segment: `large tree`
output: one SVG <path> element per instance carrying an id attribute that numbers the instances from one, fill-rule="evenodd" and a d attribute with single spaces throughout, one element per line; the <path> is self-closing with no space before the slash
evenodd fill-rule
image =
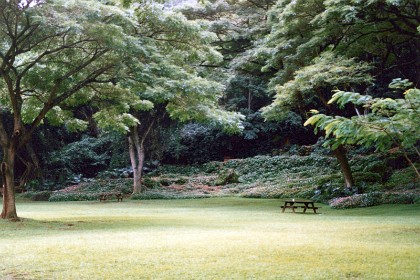
<path id="1" fill-rule="evenodd" d="M 414 0 L 395 1 L 385 0 L 363 1 L 349 1 L 339 0 L 335 1 L 312 0 L 305 1 L 278 0 L 268 14 L 268 21 L 271 27 L 271 33 L 261 40 L 255 51 L 255 57 L 265 57 L 266 64 L 263 70 L 277 73 L 270 81 L 270 87 L 277 92 L 274 101 L 264 112 L 268 118 L 279 118 L 290 110 L 295 110 L 305 117 L 308 109 L 315 109 L 337 115 L 347 115 L 350 111 L 341 110 L 334 104 L 327 102 L 331 97 L 331 90 L 335 87 L 345 90 L 356 90 L 360 92 L 371 91 L 373 87 L 382 87 L 396 76 L 412 79 L 417 86 L 420 66 L 419 53 L 419 35 L 417 31 L 419 24 L 419 2 Z M 346 187 L 351 187 L 353 183 L 350 169 L 345 156 L 343 145 L 333 147 L 344 175 Z M 370 73 L 375 75 L 375 82 L 366 73 L 367 68 L 356 62 L 365 61 L 372 66 Z M 375 90 L 380 93 L 387 92 Z"/>
<path id="2" fill-rule="evenodd" d="M 306 121 L 305 125 L 314 125 L 316 130 L 320 129 L 325 131 L 328 140 L 325 144 L 337 147 L 343 144 L 362 145 L 368 147 L 374 146 L 378 150 L 383 152 L 400 150 L 407 161 L 413 169 L 419 181 L 420 179 L 420 173 L 413 161 L 410 158 L 409 154 L 413 153 L 420 157 L 420 153 L 418 147 L 420 136 L 420 129 L 418 122 L 420 115 L 420 89 L 409 89 L 404 92 L 404 99 L 378 98 L 373 98 L 369 95 L 363 95 L 353 92 L 337 91 L 333 96 L 329 103 L 337 103 L 342 107 L 351 102 L 357 109 L 358 114 L 350 118 L 338 116 L 330 116 L 314 111 L 315 115 L 311 117 Z M 401 85 L 401 82 L 410 85 L 407 80 L 396 79 L 390 86 Z"/>
<path id="3" fill-rule="evenodd" d="M 52 123 L 66 123 L 69 128 L 81 129 L 87 126 L 86 122 L 74 118 L 71 109 L 98 96 L 119 93 L 128 94 L 129 92 L 118 90 L 114 82 L 124 75 L 124 66 L 127 59 L 140 59 L 146 55 L 142 51 L 141 46 L 132 35 L 137 25 L 130 14 L 114 5 L 103 4 L 97 1 L 57 0 L 53 1 L 31 0 L 24 1 L 16 0 L 0 0 L 0 98 L 1 102 L 0 143 L 3 150 L 3 160 L 1 167 L 4 190 L 1 218 L 17 219 L 14 184 L 15 180 L 14 172 L 16 155 L 31 138 L 36 128 L 47 118 Z M 5 122 L 7 114 L 13 116 L 12 126 Z M 135 94 L 130 97 L 134 104 L 138 98 Z"/>
<path id="4" fill-rule="evenodd" d="M 218 102 L 223 92 L 223 86 L 219 83 L 207 78 L 203 72 L 201 64 L 216 64 L 222 60 L 222 56 L 210 45 L 215 39 L 214 34 L 204 30 L 201 25 L 194 21 L 187 20 L 182 14 L 164 9 L 157 4 L 139 3 L 130 6 L 137 21 L 138 25 L 134 35 L 142 44 L 143 51 L 151 55 L 145 58 L 127 63 L 123 76 L 117 82 L 120 89 L 135 94 L 140 102 L 136 103 L 129 99 L 121 99 L 118 95 L 114 95 L 108 100 L 101 98 L 97 100 L 96 106 L 99 110 L 94 116 L 100 126 L 104 128 L 113 129 L 127 134 L 131 164 L 133 171 L 133 193 L 143 192 L 141 181 L 144 162 L 147 148 L 145 144 L 148 137 L 163 116 L 168 116 L 172 119 L 183 122 L 193 121 L 218 125 L 229 132 L 239 131 L 240 127 L 241 115 L 233 112 L 227 112 L 220 107 Z M 109 122 L 110 115 L 115 121 Z M 125 4 L 130 5 L 130 1 Z"/>

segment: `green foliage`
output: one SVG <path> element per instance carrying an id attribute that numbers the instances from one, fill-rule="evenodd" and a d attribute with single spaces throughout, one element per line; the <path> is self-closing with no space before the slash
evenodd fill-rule
<path id="1" fill-rule="evenodd" d="M 239 177 L 233 169 L 226 169 L 220 173 L 218 177 L 215 181 L 214 184 L 217 185 L 224 185 L 228 184 L 237 183 L 239 182 Z"/>
<path id="2" fill-rule="evenodd" d="M 53 153 L 52 153 L 49 164 L 49 168 L 52 173 L 58 169 L 68 169 L 70 173 L 81 174 L 86 177 L 93 177 L 97 175 L 99 171 L 105 170 L 108 166 L 110 158 L 110 150 L 109 152 L 110 139 L 106 138 L 93 138 L 85 135 L 80 141 L 74 142 L 66 146 L 62 149 Z"/>
<path id="3" fill-rule="evenodd" d="M 108 192 L 112 192 L 116 191 L 120 192 L 124 194 L 130 194 L 132 191 L 132 181 L 129 179 L 121 178 L 119 179 L 111 179 L 95 180 L 89 183 L 83 183 L 79 185 L 77 190 L 95 193 Z"/>
<path id="4" fill-rule="evenodd" d="M 353 208 L 362 207 L 369 207 L 373 206 L 380 205 L 382 201 L 381 202 L 382 194 L 380 193 L 371 193 L 367 194 L 356 194 L 351 196 L 336 198 L 329 201 L 330 208 L 339 209 Z"/>
<path id="5" fill-rule="evenodd" d="M 91 201 L 98 200 L 100 194 L 96 193 L 78 192 L 72 192 L 70 193 L 53 193 L 48 200 L 48 201 L 52 202 L 71 201 Z"/>
<path id="6" fill-rule="evenodd" d="M 373 183 L 378 183 L 382 182 L 382 177 L 380 174 L 371 172 L 354 172 L 353 175 L 356 184 L 359 184 L 363 182 L 366 183 L 366 182 Z"/>
<path id="7" fill-rule="evenodd" d="M 342 209 L 364 207 L 369 207 L 378 205 L 383 204 L 412 204 L 420 202 L 420 195 L 416 194 L 399 194 L 376 192 L 372 192 L 365 194 L 357 194 L 350 196 L 345 197 L 335 198 L 329 201 L 330 207 L 336 209 Z"/>
<path id="8" fill-rule="evenodd" d="M 335 55 L 331 52 L 325 52 L 313 60 L 311 64 L 298 70 L 294 74 L 294 78 L 282 85 L 278 85 L 276 88 L 277 93 L 272 104 L 263 109 L 263 115 L 268 119 L 283 119 L 288 111 L 297 108 L 309 108 L 314 105 L 319 107 L 325 99 L 329 99 L 326 95 L 327 92 L 337 87 L 348 88 L 364 85 L 371 83 L 372 79 L 368 72 L 371 68 L 368 64 L 354 61 L 354 59 L 348 59 L 344 57 Z"/>
<path id="9" fill-rule="evenodd" d="M 48 201 L 53 192 L 50 191 L 29 191 L 31 192 L 26 192 L 19 195 L 19 197 L 20 197 L 32 200 L 33 201 Z"/>
<path id="10" fill-rule="evenodd" d="M 185 164 L 204 163 L 209 161 L 222 159 L 223 155 L 223 148 L 226 144 L 224 135 L 220 129 L 213 127 L 195 123 L 185 124 L 182 128 L 177 128 L 167 131 L 164 136 L 165 140 L 164 161 L 168 163 L 181 163 Z"/>
<path id="11" fill-rule="evenodd" d="M 146 192 L 138 194 L 133 194 L 131 197 L 132 200 L 143 200 L 164 199 L 172 199 L 170 200 L 177 199 L 193 199 L 206 198 L 210 198 L 211 196 L 212 195 L 204 194 L 193 194 L 173 193 L 158 192 L 150 191 L 146 191 Z"/>
<path id="12" fill-rule="evenodd" d="M 315 176 L 319 176 L 322 174 L 328 173 L 337 168 L 336 162 L 334 158 L 312 154 L 304 157 L 298 156 L 276 156 L 272 157 L 268 156 L 260 156 L 238 160 L 231 160 L 225 163 L 225 168 L 232 168 L 238 173 L 240 183 L 252 183 L 256 182 L 267 183 L 280 186 L 286 184 L 311 185 L 312 182 Z"/>
<path id="13" fill-rule="evenodd" d="M 412 194 L 406 194 L 384 193 L 382 199 L 383 203 L 386 204 L 409 204 L 420 203 L 420 195 Z"/>
<path id="14" fill-rule="evenodd" d="M 161 183 L 158 181 L 152 179 L 148 177 L 144 177 L 143 180 L 142 184 L 148 189 L 152 189 L 157 188 L 161 186 Z"/>
<path id="15" fill-rule="evenodd" d="M 397 147 L 408 150 L 412 148 L 416 145 L 420 133 L 420 129 L 416 121 L 419 117 L 420 99 L 420 90 L 416 89 L 410 89 L 404 92 L 404 99 L 379 98 L 374 99 L 369 96 L 364 96 L 358 93 L 339 91 L 336 92 L 330 102 L 335 102 L 341 106 L 351 103 L 358 105 L 363 105 L 365 110 L 371 110 L 371 112 L 349 118 L 337 116 L 333 117 L 322 114 L 317 114 L 309 118 L 304 125 L 315 125 L 315 132 L 319 129 L 324 130 L 327 137 L 331 137 L 332 140 L 326 142 L 326 145 L 332 145 L 333 149 L 342 144 L 353 144 L 362 145 L 367 147 L 374 146 L 380 151 L 387 151 L 393 147 Z"/>
<path id="16" fill-rule="evenodd" d="M 400 189 L 404 188 L 411 189 L 415 189 L 420 188 L 420 182 L 416 179 L 416 175 L 414 171 L 411 167 L 409 167 L 399 170 L 395 170 L 385 184 L 386 189 L 391 189 L 395 188 Z"/>
<path id="17" fill-rule="evenodd" d="M 130 194 L 132 191 L 132 181 L 129 179 L 108 179 L 106 180 L 95 180 L 89 183 L 82 183 L 78 185 L 71 186 L 61 190 L 52 193 L 49 199 L 50 202 L 67 201 L 87 201 L 98 200 L 101 193 L 106 192 L 120 192 L 123 194 Z"/>

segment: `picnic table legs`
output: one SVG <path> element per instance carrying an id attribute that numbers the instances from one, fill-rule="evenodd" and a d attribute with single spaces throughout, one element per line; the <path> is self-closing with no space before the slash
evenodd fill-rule
<path id="1" fill-rule="evenodd" d="M 287 208 L 288 208 L 292 209 L 293 213 L 297 213 L 295 211 L 295 209 L 299 207 L 295 206 L 294 207 L 294 202 L 285 202 L 284 206 L 280 207 L 282 208 L 282 213 L 284 213 L 286 209 Z"/>
<path id="2" fill-rule="evenodd" d="M 312 209 L 316 215 L 316 211 L 317 207 L 315 207 L 313 202 L 307 202 L 309 203 L 304 203 L 304 209 L 303 213 L 306 213 L 307 208 L 308 209 Z"/>
<path id="3" fill-rule="evenodd" d="M 317 213 L 317 211 L 316 210 L 320 207 L 315 207 L 314 202 L 307 201 L 309 202 L 300 201 L 294 202 L 296 201 L 285 201 L 284 205 L 282 207 L 281 205 L 282 211 L 283 214 L 287 208 L 293 209 L 291 210 L 293 211 L 291 212 L 296 213 L 295 209 L 298 208 L 303 208 L 303 213 L 307 213 L 305 212 L 309 209 L 312 209 L 316 215 Z M 295 206 L 295 204 L 303 204 L 303 206 Z"/>

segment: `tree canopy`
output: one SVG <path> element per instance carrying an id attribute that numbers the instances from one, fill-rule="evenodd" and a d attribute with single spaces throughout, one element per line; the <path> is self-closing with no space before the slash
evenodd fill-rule
<path id="1" fill-rule="evenodd" d="M 200 32 L 200 27 L 178 14 L 167 14 L 151 5 L 145 4 L 134 5 L 127 10 L 111 2 L 105 4 L 98 1 L 11 1 L 1 0 L 1 22 L 0 67 L 3 114 L 13 114 L 13 128 L 9 129 L 4 122 L 0 122 L 0 143 L 3 149 L 3 178 L 5 189 L 2 218 L 13 218 L 17 217 L 14 202 L 14 159 L 18 151 L 31 139 L 36 127 L 47 119 L 50 124 L 66 124 L 69 129 L 84 129 L 87 125 L 85 121 L 73 117 L 74 109 L 88 102 L 96 102 L 98 110 L 94 115 L 99 125 L 125 131 L 140 122 L 129 110 L 151 110 L 154 102 L 165 102 L 170 115 L 184 121 L 192 119 L 203 121 L 213 120 L 232 131 L 239 130 L 240 115 L 225 112 L 217 107 L 218 93 L 221 89 L 220 85 L 200 77 L 191 62 L 219 60 L 220 56 L 205 44 L 212 38 L 209 33 Z"/>

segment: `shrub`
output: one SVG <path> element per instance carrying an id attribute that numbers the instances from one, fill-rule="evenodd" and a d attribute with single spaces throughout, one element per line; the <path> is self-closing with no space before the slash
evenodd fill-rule
<path id="1" fill-rule="evenodd" d="M 323 188 L 329 187 L 334 185 L 335 186 L 342 186 L 344 182 L 343 181 L 343 177 L 341 173 L 335 173 L 337 174 L 333 174 L 321 176 L 317 178 L 315 184 L 320 187 Z"/>
<path id="2" fill-rule="evenodd" d="M 224 185 L 233 183 L 237 183 L 239 182 L 238 178 L 239 178 L 238 174 L 232 169 L 228 169 L 224 171 L 219 175 L 214 184 L 217 185 Z"/>
<path id="3" fill-rule="evenodd" d="M 420 199 L 420 195 L 412 194 L 399 194 L 388 193 L 384 194 L 382 199 L 384 204 L 413 204 L 418 200 Z"/>
<path id="4" fill-rule="evenodd" d="M 362 207 L 368 207 L 378 205 L 380 205 L 382 201 L 382 194 L 377 192 L 378 193 L 358 194 L 357 194 L 350 196 L 335 198 L 329 201 L 329 204 L 331 208 L 338 209 L 353 208 Z"/>
<path id="5" fill-rule="evenodd" d="M 388 189 L 405 187 L 410 188 L 418 188 L 420 187 L 420 183 L 417 179 L 413 169 L 411 167 L 407 167 L 407 168 L 401 170 L 397 170 L 393 173 L 385 184 L 385 187 Z"/>
<path id="6" fill-rule="evenodd" d="M 94 138 L 86 136 L 83 136 L 81 140 L 76 142 L 71 143 L 64 147 L 60 150 L 52 153 L 49 162 L 48 169 L 56 172 L 59 170 L 66 170 L 69 175 L 74 174 L 81 174 L 85 177 L 91 178 L 97 175 L 101 171 L 107 168 L 110 158 L 110 151 L 108 150 L 112 140 L 108 138 Z"/>
<path id="7" fill-rule="evenodd" d="M 382 178 L 385 178 L 386 174 L 389 172 L 390 168 L 387 166 L 386 165 L 384 161 L 373 161 L 375 162 L 368 163 L 368 165 L 362 170 L 365 172 L 370 172 L 379 174 Z"/>
<path id="8" fill-rule="evenodd" d="M 292 197 L 309 199 L 313 197 L 314 193 L 314 189 L 310 187 L 306 186 L 296 186 L 298 185 L 282 186 L 283 187 L 261 184 L 256 183 L 250 185 L 247 189 L 243 190 L 240 194 L 240 196 L 248 198 L 288 198 Z"/>
<path id="9" fill-rule="evenodd" d="M 365 182 L 373 182 L 373 183 L 382 181 L 382 177 L 380 174 L 371 172 L 354 172 L 353 175 L 354 179 L 356 183 Z"/>
<path id="10" fill-rule="evenodd" d="M 147 192 L 137 194 L 133 194 L 131 197 L 132 200 L 148 200 L 159 199 L 163 200 L 178 199 L 189 199 L 208 198 L 212 196 L 207 194 L 183 193 L 177 193 L 163 192 L 149 191 L 145 191 Z"/>
<path id="11" fill-rule="evenodd" d="M 90 201 L 97 200 L 99 196 L 99 193 L 94 193 L 70 192 L 66 193 L 60 192 L 54 192 L 50 197 L 48 201 L 52 202 L 69 201 Z"/>
<path id="12" fill-rule="evenodd" d="M 161 186 L 159 182 L 148 177 L 144 177 L 142 182 L 145 187 L 151 189 L 157 188 Z"/>
<path id="13" fill-rule="evenodd" d="M 35 191 L 33 192 L 27 192 L 20 195 L 22 198 L 26 198 L 35 201 L 48 201 L 52 193 L 51 191 Z"/>
<path id="14" fill-rule="evenodd" d="M 78 187 L 78 191 L 88 192 L 93 193 L 107 192 L 118 191 L 127 194 L 131 193 L 133 188 L 132 183 L 133 185 L 133 179 L 125 179 L 122 178 L 118 179 L 110 179 L 106 180 L 102 179 L 93 181 L 88 183 L 81 183 Z"/>

